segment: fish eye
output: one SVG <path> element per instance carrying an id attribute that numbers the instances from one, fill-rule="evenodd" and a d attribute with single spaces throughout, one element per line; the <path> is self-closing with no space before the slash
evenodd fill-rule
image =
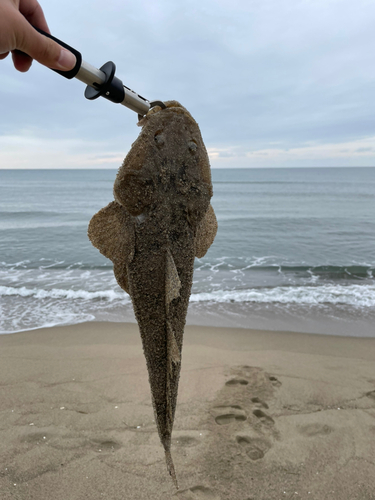
<path id="1" fill-rule="evenodd" d="M 188 146 L 190 151 L 193 152 L 197 151 L 198 147 L 197 143 L 193 140 L 192 140 L 188 142 Z"/>
<path id="2" fill-rule="evenodd" d="M 154 136 L 154 140 L 158 147 L 163 145 L 165 141 L 164 136 L 161 131 L 157 131 Z"/>

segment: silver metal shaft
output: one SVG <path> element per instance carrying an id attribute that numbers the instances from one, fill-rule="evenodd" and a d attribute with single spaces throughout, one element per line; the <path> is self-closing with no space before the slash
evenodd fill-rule
<path id="1" fill-rule="evenodd" d="M 106 77 L 105 73 L 86 62 L 82 60 L 81 66 L 75 78 L 92 87 L 96 88 L 95 84 L 99 86 L 105 83 Z M 149 101 L 146 100 L 130 89 L 124 86 L 125 97 L 121 104 L 142 116 L 144 116 L 149 110 L 151 106 Z"/>
<path id="2" fill-rule="evenodd" d="M 106 77 L 105 73 L 86 62 L 82 61 L 80 68 L 78 72 L 75 77 L 76 78 L 81 81 L 87 85 L 94 87 L 94 84 L 101 85 L 105 82 Z"/>
<path id="3" fill-rule="evenodd" d="M 139 115 L 144 116 L 149 110 L 151 106 L 149 101 L 142 98 L 137 94 L 133 91 L 124 86 L 125 97 L 121 104 L 125 106 L 139 114 Z"/>

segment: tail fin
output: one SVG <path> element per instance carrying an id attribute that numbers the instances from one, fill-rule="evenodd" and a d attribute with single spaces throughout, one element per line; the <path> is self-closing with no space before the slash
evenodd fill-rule
<path id="1" fill-rule="evenodd" d="M 172 301 L 180 296 L 181 282 L 175 264 L 173 257 L 169 249 L 167 249 L 166 258 L 165 307 L 166 305 L 166 322 L 168 367 L 167 380 L 167 427 L 170 433 L 172 432 L 173 420 L 173 415 L 172 406 L 170 398 L 170 385 L 173 374 L 173 366 L 181 362 L 181 355 L 169 317 L 169 306 Z M 177 489 L 179 489 L 174 466 L 170 450 L 170 437 L 168 442 L 164 442 L 165 456 L 168 470 Z"/>
<path id="2" fill-rule="evenodd" d="M 179 489 L 173 462 L 171 454 L 170 449 L 165 449 L 165 455 L 167 466 L 168 471 L 170 475 L 171 476 L 177 490 Z"/>

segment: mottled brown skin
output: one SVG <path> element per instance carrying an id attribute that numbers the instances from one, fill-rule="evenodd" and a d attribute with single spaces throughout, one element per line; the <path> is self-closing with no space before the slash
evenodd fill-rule
<path id="1" fill-rule="evenodd" d="M 172 429 L 176 406 L 183 335 L 192 282 L 195 256 L 201 257 L 206 253 L 216 234 L 217 224 L 210 202 L 212 188 L 208 156 L 197 124 L 185 108 L 175 101 L 169 101 L 166 109 L 154 108 L 141 121 L 142 131 L 129 152 L 118 172 L 114 186 L 115 200 L 93 217 L 89 227 L 89 236 L 94 246 L 113 261 L 115 276 L 120 286 L 130 294 L 140 331 L 148 369 L 153 403 L 159 435 L 165 450 L 168 468 L 177 485 L 170 450 Z"/>

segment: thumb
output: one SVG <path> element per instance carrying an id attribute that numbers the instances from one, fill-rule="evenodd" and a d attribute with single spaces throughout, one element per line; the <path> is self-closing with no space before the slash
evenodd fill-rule
<path id="1" fill-rule="evenodd" d="M 74 54 L 59 45 L 51 39 L 41 34 L 37 31 L 25 20 L 24 27 L 21 40 L 19 42 L 17 48 L 30 56 L 41 64 L 46 66 L 52 69 L 56 69 L 66 71 L 70 70 L 76 65 L 76 58 Z"/>

